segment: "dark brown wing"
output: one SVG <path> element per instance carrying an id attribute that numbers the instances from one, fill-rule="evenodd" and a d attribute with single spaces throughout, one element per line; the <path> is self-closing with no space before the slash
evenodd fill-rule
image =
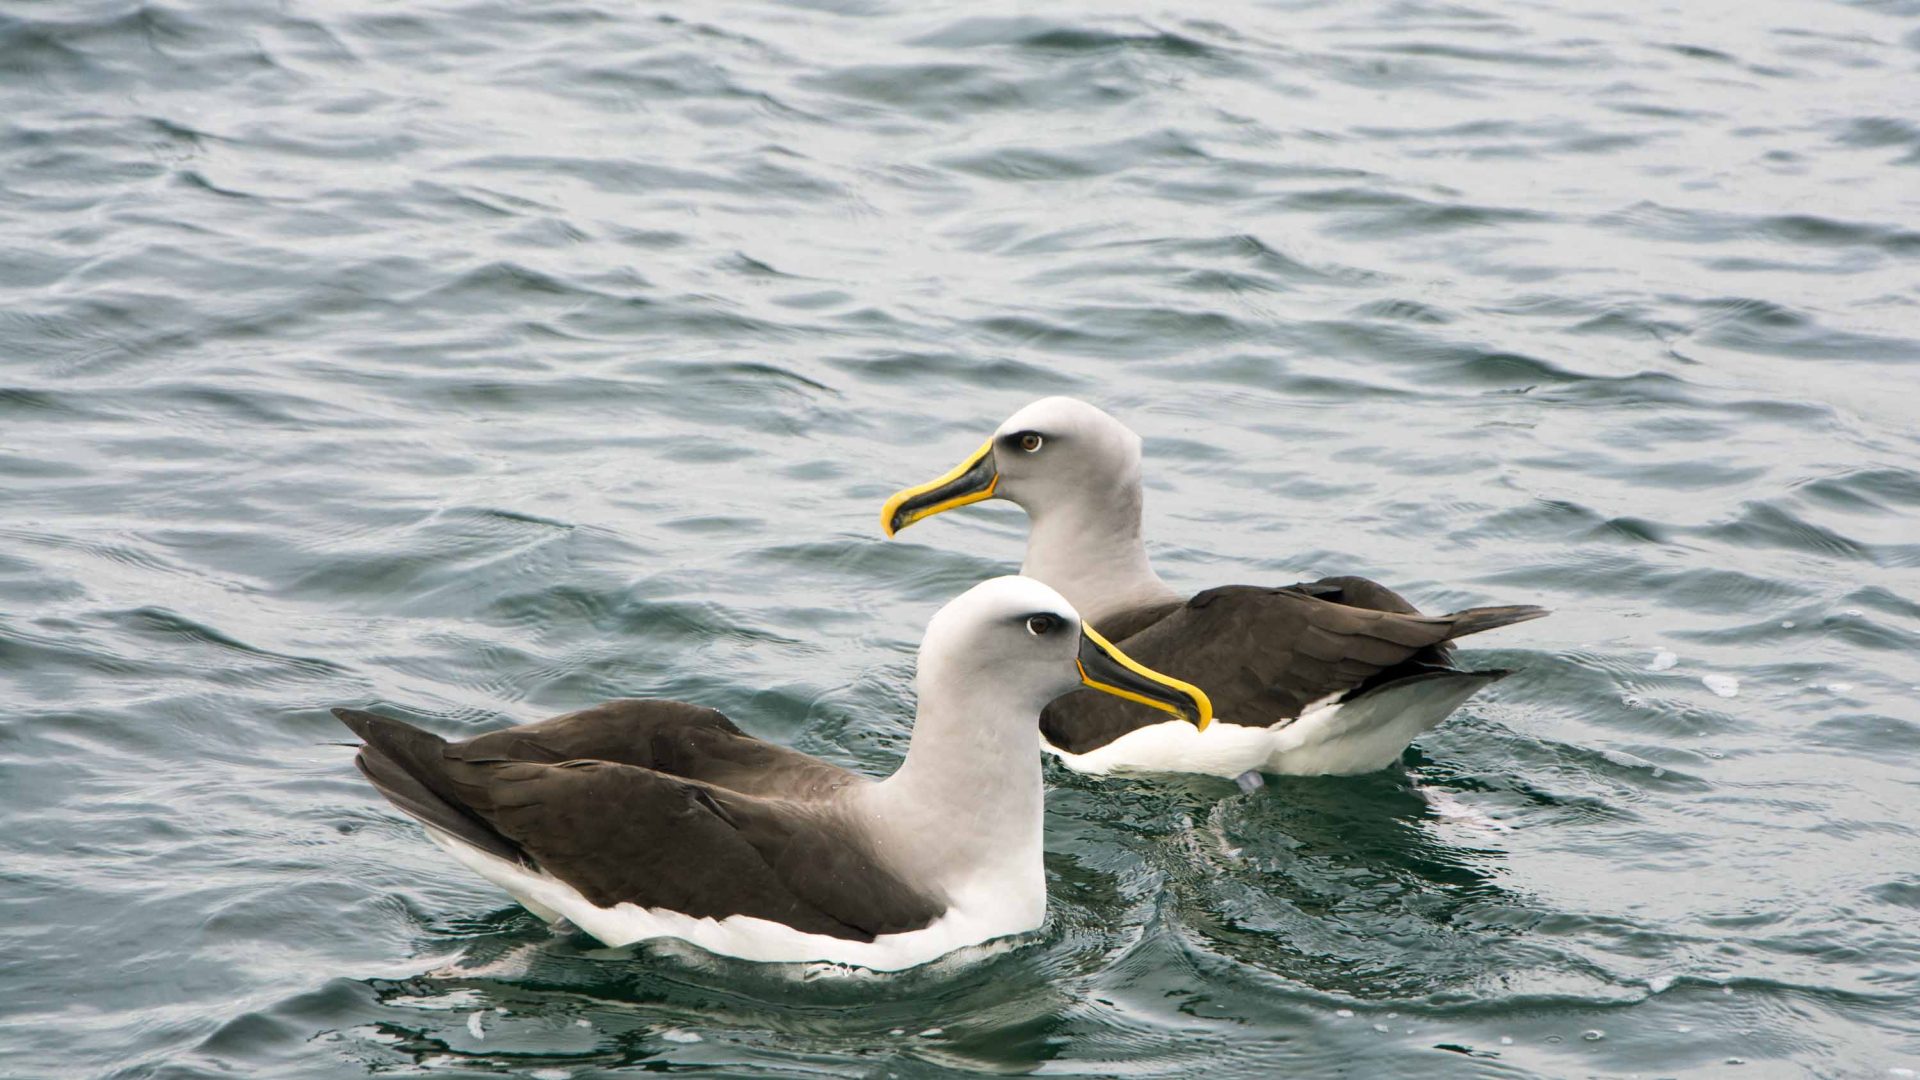
<path id="1" fill-rule="evenodd" d="M 717 710 L 675 701 L 622 699 L 536 723 L 507 728 L 449 745 L 448 753 L 466 760 L 502 759 L 547 763 L 587 759 L 629 764 L 739 792 L 802 799 L 818 799 L 835 789 L 862 780 L 857 774 L 804 753 L 748 736 Z"/>
<path id="2" fill-rule="evenodd" d="M 1325 600 L 1359 608 L 1413 615 L 1421 614 L 1417 608 L 1395 591 L 1379 583 L 1362 577 L 1342 575 L 1325 577 L 1312 582 L 1298 584 L 1288 587 Z M 1451 665 L 1454 649 L 1450 642 L 1443 641 L 1425 650 L 1414 658 L 1414 662 L 1437 667 Z"/>
<path id="3" fill-rule="evenodd" d="M 857 940 L 926 926 L 944 910 L 944 902 L 922 894 L 876 864 L 862 839 L 818 797 L 783 798 L 744 793 L 670 775 L 639 764 L 608 759 L 530 760 L 563 745 L 584 750 L 619 724 L 533 724 L 457 744 L 376 714 L 340 709 L 335 713 L 367 742 L 357 763 L 379 790 L 409 814 L 473 846 L 548 872 L 600 907 L 626 902 L 711 918 L 745 915 L 777 921 L 803 931 Z M 630 708 L 631 704 L 670 705 L 677 703 L 621 703 L 628 717 L 659 720 L 637 726 L 688 735 L 694 746 L 706 745 L 694 731 L 704 730 L 751 742 L 721 716 Z M 759 777 L 759 787 L 816 791 L 829 764 L 761 743 L 773 752 L 770 776 Z M 721 739 L 728 757 L 697 757 L 693 768 L 715 771 L 741 770 L 753 755 L 752 749 Z M 611 752 L 634 757 L 632 740 L 612 740 Z M 672 753 L 687 752 L 669 739 Z"/>
<path id="4" fill-rule="evenodd" d="M 533 863 L 603 907 L 625 902 L 713 918 L 746 915 L 780 922 L 803 931 L 859 940 L 926 926 L 945 906 L 918 893 L 876 865 L 862 843 L 814 806 L 733 793 L 630 765 L 601 761 L 573 761 L 553 765 L 516 762 L 452 762 L 448 771 L 466 807 L 529 855 Z"/>
<path id="5" fill-rule="evenodd" d="M 1418 609 L 1392 589 L 1371 580 L 1355 576 L 1332 576 L 1288 587 L 1294 590 L 1349 606 L 1404 614 L 1419 615 Z"/>
<path id="6" fill-rule="evenodd" d="M 1326 597 L 1351 589 L 1370 602 L 1403 601 L 1378 585 L 1384 598 L 1337 582 L 1362 579 L 1332 579 L 1327 583 L 1276 589 L 1234 585 L 1205 592 L 1119 644 L 1129 656 L 1146 666 L 1198 684 L 1212 698 L 1216 721 L 1265 727 L 1298 716 L 1306 704 L 1382 684 L 1382 680 L 1421 673 L 1446 662 L 1438 648 L 1453 637 L 1545 615 L 1535 607 L 1478 608 L 1438 617 L 1342 603 Z M 1054 746 L 1075 753 L 1096 749 L 1136 728 L 1165 720 L 1164 715 L 1109 695 L 1084 690 L 1055 701 L 1042 715 L 1042 732 Z"/>
<path id="7" fill-rule="evenodd" d="M 1178 599 L 1127 610 L 1106 616 L 1093 623 L 1094 629 L 1112 642 L 1121 643 L 1162 619 L 1182 609 L 1187 602 Z"/>

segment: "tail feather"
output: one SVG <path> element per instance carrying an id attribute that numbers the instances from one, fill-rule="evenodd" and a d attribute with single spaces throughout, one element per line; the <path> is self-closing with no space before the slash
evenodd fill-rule
<path id="1" fill-rule="evenodd" d="M 335 708 L 334 715 L 365 742 L 355 761 L 362 774 L 395 806 L 423 823 L 493 855 L 515 861 L 526 862 L 526 855 L 464 806 L 446 776 L 444 760 L 445 739 L 397 720 L 358 710 Z"/>
<path id="2" fill-rule="evenodd" d="M 1453 623 L 1448 636 L 1449 640 L 1543 617 L 1551 613 L 1548 609 L 1530 605 L 1504 606 L 1472 608 L 1444 616 Z"/>

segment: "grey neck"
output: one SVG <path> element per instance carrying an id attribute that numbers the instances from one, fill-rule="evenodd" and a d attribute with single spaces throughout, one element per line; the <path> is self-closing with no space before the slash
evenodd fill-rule
<path id="1" fill-rule="evenodd" d="M 1119 613 L 1180 598 L 1152 569 L 1142 540 L 1142 493 L 1137 479 L 1108 492 L 1078 492 L 1076 497 L 1027 508 L 1031 521 L 1022 574 L 1038 579 L 1061 593 L 1095 629 Z"/>
<path id="2" fill-rule="evenodd" d="M 991 682 L 989 675 L 969 680 L 967 687 L 945 687 L 939 674 L 922 671 L 919 708 L 906 760 L 893 775 L 870 789 L 868 827 L 883 846 L 882 857 L 915 879 L 955 888 L 981 879 L 1025 883 L 1043 880 L 1041 841 L 1044 798 L 1037 718 L 1045 703 Z"/>

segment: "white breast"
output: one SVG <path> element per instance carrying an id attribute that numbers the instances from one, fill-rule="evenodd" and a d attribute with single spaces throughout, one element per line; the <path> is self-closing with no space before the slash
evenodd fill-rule
<path id="1" fill-rule="evenodd" d="M 1145 726 L 1084 754 L 1067 753 L 1042 741 L 1043 748 L 1076 771 L 1093 774 L 1187 772 L 1233 779 L 1250 770 L 1285 775 L 1355 775 L 1384 768 L 1398 760 L 1412 740 L 1439 723 L 1490 679 L 1456 678 L 1440 680 L 1413 680 L 1376 690 L 1347 703 L 1335 703 L 1331 696 L 1309 704 L 1299 717 L 1272 728 L 1237 725 L 1217 720 L 1203 732 L 1178 719 Z"/>
<path id="2" fill-rule="evenodd" d="M 1085 754 L 1068 753 L 1042 741 L 1043 748 L 1075 771 L 1098 775 L 1151 772 L 1183 772 L 1233 778 L 1252 770 L 1264 770 L 1275 744 L 1273 730 L 1215 721 L 1203 732 L 1183 720 L 1176 719 L 1141 727 Z"/>

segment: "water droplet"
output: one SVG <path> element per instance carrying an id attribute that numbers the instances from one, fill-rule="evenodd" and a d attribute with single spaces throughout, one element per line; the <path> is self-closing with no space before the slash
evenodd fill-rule
<path id="1" fill-rule="evenodd" d="M 1828 690 L 1835 693 L 1847 693 L 1853 689 L 1853 684 L 1842 682 L 1835 682 L 1827 685 Z"/>
<path id="2" fill-rule="evenodd" d="M 1501 1036 L 1498 1042 L 1502 1045 L 1512 1045 L 1514 1041 L 1511 1036 Z"/>
<path id="3" fill-rule="evenodd" d="M 1718 696 L 1724 698 L 1733 698 L 1739 694 L 1739 680 L 1732 676 L 1715 674 L 1702 677 L 1702 682 L 1707 688 Z"/>
<path id="4" fill-rule="evenodd" d="M 1725 1059 L 1725 1063 L 1731 1065 L 1745 1065 L 1745 1060 L 1738 1057 L 1729 1057 Z"/>
<path id="5" fill-rule="evenodd" d="M 1343 1008 L 1335 1010 L 1335 1015 L 1342 1018 L 1353 1018 L 1354 1012 L 1350 1009 Z"/>
<path id="6" fill-rule="evenodd" d="M 896 1037 L 905 1035 L 905 1029 L 901 1028 L 894 1028 L 889 1031 L 889 1034 Z"/>
<path id="7" fill-rule="evenodd" d="M 1605 1036 L 1604 1032 L 1598 1029 L 1590 1029 L 1582 1033 L 1582 1040 L 1590 1042 L 1596 1042 L 1602 1040 Z"/>
<path id="8" fill-rule="evenodd" d="M 1680 1033 L 1690 1033 L 1694 1028 L 1690 1025 L 1680 1025 L 1675 1029 Z"/>
<path id="9" fill-rule="evenodd" d="M 1856 608 L 1848 608 L 1843 613 L 1846 617 L 1858 618 L 1863 616 L 1863 610 Z"/>
<path id="10" fill-rule="evenodd" d="M 944 1034 L 944 1029 L 939 1027 L 933 1027 L 920 1032 L 920 1037 L 927 1038 L 936 1037 Z"/>
<path id="11" fill-rule="evenodd" d="M 1547 1037 L 1546 1042 L 1550 1044 L 1557 1045 L 1564 1041 L 1562 1037 L 1557 1035 L 1551 1035 Z"/>
<path id="12" fill-rule="evenodd" d="M 1796 627 L 1796 622 L 1793 620 L 1783 620 L 1780 624 L 1781 628 L 1790 629 Z"/>

